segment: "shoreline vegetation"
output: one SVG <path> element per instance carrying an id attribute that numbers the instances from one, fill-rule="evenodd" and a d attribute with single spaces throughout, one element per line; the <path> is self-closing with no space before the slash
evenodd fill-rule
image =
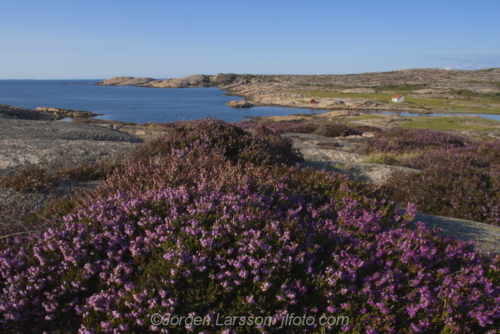
<path id="1" fill-rule="evenodd" d="M 150 78 L 116 77 L 97 83 L 104 86 L 120 86 L 125 85 L 141 87 L 160 88 L 219 87 L 227 92 L 227 95 L 244 97 L 245 101 L 230 101 L 227 105 L 238 108 L 246 108 L 254 106 L 273 106 L 325 110 L 378 110 L 407 111 L 425 114 L 438 113 L 485 113 L 500 114 L 500 67 L 473 71 L 432 69 L 412 69 L 388 72 L 369 73 L 342 75 L 258 75 L 242 74 L 193 75 L 185 78 L 158 80 Z M 390 101 L 393 95 L 403 95 L 406 102 L 398 103 Z M 315 103 L 310 102 L 314 99 Z"/>

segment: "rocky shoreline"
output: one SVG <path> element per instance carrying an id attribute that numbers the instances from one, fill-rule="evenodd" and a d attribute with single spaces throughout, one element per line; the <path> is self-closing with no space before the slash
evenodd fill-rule
<path id="1" fill-rule="evenodd" d="M 80 118 L 88 118 L 103 115 L 87 111 L 64 109 L 66 108 L 54 108 L 38 107 L 34 109 L 23 108 L 0 104 L 0 119 L 15 119 L 38 120 L 58 120 L 66 118 L 71 118 L 75 119 Z"/>
<path id="2" fill-rule="evenodd" d="M 95 84 L 105 86 L 132 86 L 154 88 L 180 88 L 216 86 L 225 91 L 226 95 L 243 97 L 245 101 L 229 101 L 227 105 L 236 108 L 248 108 L 256 106 L 273 106 L 320 110 L 375 110 L 410 111 L 429 115 L 436 106 L 402 103 L 394 103 L 386 99 L 378 99 L 377 96 L 403 93 L 409 97 L 424 99 L 438 99 L 458 101 L 468 98 L 477 100 L 477 104 L 469 104 L 470 106 L 496 110 L 500 111 L 500 103 L 490 103 L 491 101 L 481 101 L 482 97 L 495 97 L 500 95 L 500 68 L 473 71 L 432 69 L 415 69 L 386 72 L 343 75 L 263 75 L 235 74 L 195 75 L 184 78 L 159 80 L 150 78 L 116 77 Z M 453 113 L 454 111 L 444 107 L 439 109 L 439 113 Z M 320 96 L 311 98 L 315 94 Z"/>

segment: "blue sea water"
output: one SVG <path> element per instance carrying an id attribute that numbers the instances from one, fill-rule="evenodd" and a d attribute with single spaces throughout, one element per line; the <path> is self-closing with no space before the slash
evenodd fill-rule
<path id="1" fill-rule="evenodd" d="M 279 116 L 302 113 L 315 114 L 323 111 L 293 108 L 273 107 L 258 107 L 239 109 L 232 108 L 225 105 L 226 101 L 243 99 L 238 97 L 224 95 L 225 92 L 215 87 L 207 88 L 167 89 L 133 87 L 129 86 L 94 86 L 99 80 L 0 80 L 0 104 L 26 108 L 46 107 L 63 108 L 88 111 L 104 115 L 95 118 L 139 123 L 154 122 L 173 122 L 179 120 L 189 120 L 212 117 L 231 122 L 243 121 L 245 117 L 268 116 L 274 115 Z M 470 114 L 500 121 L 500 115 L 478 114 Z M 397 113 L 401 115 L 418 116 L 410 113 Z M 439 116 L 445 114 L 433 114 L 429 116 Z M 384 112 L 394 114 L 391 110 Z"/>
<path id="2" fill-rule="evenodd" d="M 24 108 L 49 107 L 89 111 L 103 115 L 95 118 L 102 119 L 141 123 L 152 122 L 171 122 L 179 120 L 189 120 L 212 117 L 231 122 L 242 121 L 248 116 L 288 115 L 298 113 L 316 113 L 321 111 L 292 108 L 270 107 L 259 107 L 240 109 L 232 108 L 225 105 L 226 101 L 243 99 L 239 97 L 222 95 L 226 92 L 215 87 L 203 88 L 169 89 L 145 88 L 126 86 L 94 86 L 99 80 L 0 80 L 0 104 L 4 104 Z"/>

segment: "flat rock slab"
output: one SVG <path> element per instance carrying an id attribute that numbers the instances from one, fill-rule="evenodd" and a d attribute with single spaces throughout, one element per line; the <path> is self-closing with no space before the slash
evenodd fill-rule
<path id="1" fill-rule="evenodd" d="M 333 163 L 342 162 L 344 163 L 349 162 L 361 162 L 364 160 L 365 156 L 359 154 L 328 149 L 300 149 L 303 156 L 306 161 L 323 162 L 335 162 Z"/>
<path id="2" fill-rule="evenodd" d="M 325 153 L 328 155 L 327 151 L 331 151 L 334 147 L 336 152 L 344 152 L 338 156 L 345 156 L 340 160 L 345 161 L 361 162 L 366 156 L 360 153 L 365 145 L 366 139 L 360 136 L 355 138 L 343 137 L 338 137 L 332 138 L 314 134 L 288 133 L 285 135 L 291 139 L 292 139 L 296 148 L 302 151 L 307 151 L 312 155 L 310 160 L 313 161 L 315 155 Z M 329 149 L 325 149 L 325 147 L 330 147 Z M 315 160 L 318 161 L 325 161 L 323 160 Z M 321 151 L 316 152 L 317 150 Z"/>
<path id="3" fill-rule="evenodd" d="M 27 225 L 22 221 L 30 214 L 42 210 L 50 200 L 82 191 L 89 191 L 95 189 L 103 181 L 89 181 L 85 182 L 73 181 L 65 181 L 63 182 L 58 182 L 49 190 L 38 192 L 20 192 L 4 188 L 0 188 L 0 237 L 12 233 L 19 233 L 25 231 L 31 231 L 44 228 L 44 226 L 37 225 L 33 226 Z"/>
<path id="4" fill-rule="evenodd" d="M 31 139 L 52 140 L 56 139 L 73 140 L 108 141 L 139 143 L 143 141 L 126 133 L 111 129 L 97 126 L 82 124 L 68 122 L 54 121 L 9 120 L 0 119 L 0 139 Z"/>
<path id="5" fill-rule="evenodd" d="M 48 168 L 66 168 L 75 166 L 81 163 L 93 163 L 117 157 L 134 148 L 141 140 L 131 135 L 115 130 L 96 126 L 53 121 L 4 120 L 0 119 L 0 175 L 5 173 L 9 170 L 26 164 L 42 166 Z"/>
<path id="6" fill-rule="evenodd" d="M 3 174 L 2 170 L 6 171 L 24 165 L 35 165 L 46 168 L 53 169 L 74 167 L 81 163 L 93 163 L 104 162 L 108 159 L 113 159 L 118 157 L 133 149 L 137 144 L 125 142 L 113 142 L 82 140 L 65 140 L 57 139 L 53 140 L 27 139 L 0 139 L 0 175 Z"/>
<path id="7" fill-rule="evenodd" d="M 476 241 L 476 249 L 483 253 L 491 252 L 493 253 L 500 254 L 500 226 L 496 226 L 462 219 L 438 216 L 430 215 L 421 213 L 417 213 L 416 217 L 412 223 L 414 224 L 420 221 L 425 223 L 426 227 L 431 228 L 437 227 L 443 229 L 440 233 L 441 235 L 452 236 L 465 241 Z"/>
<path id="8" fill-rule="evenodd" d="M 402 174 L 415 173 L 421 172 L 419 170 L 408 168 L 388 165 L 367 163 L 345 162 L 336 160 L 335 162 L 327 161 L 305 161 L 300 164 L 301 167 L 311 167 L 315 169 L 338 172 L 339 173 L 345 174 L 350 178 L 360 182 L 372 184 L 380 184 L 385 182 L 394 175 Z"/>

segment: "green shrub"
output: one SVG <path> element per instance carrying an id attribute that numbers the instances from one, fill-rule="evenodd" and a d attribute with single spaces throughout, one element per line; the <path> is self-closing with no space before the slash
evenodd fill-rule
<path id="1" fill-rule="evenodd" d="M 322 124 L 312 133 L 319 135 L 329 137 L 344 137 L 352 135 L 361 135 L 362 133 L 361 131 L 345 125 L 343 124 L 336 123 L 332 124 Z"/>

